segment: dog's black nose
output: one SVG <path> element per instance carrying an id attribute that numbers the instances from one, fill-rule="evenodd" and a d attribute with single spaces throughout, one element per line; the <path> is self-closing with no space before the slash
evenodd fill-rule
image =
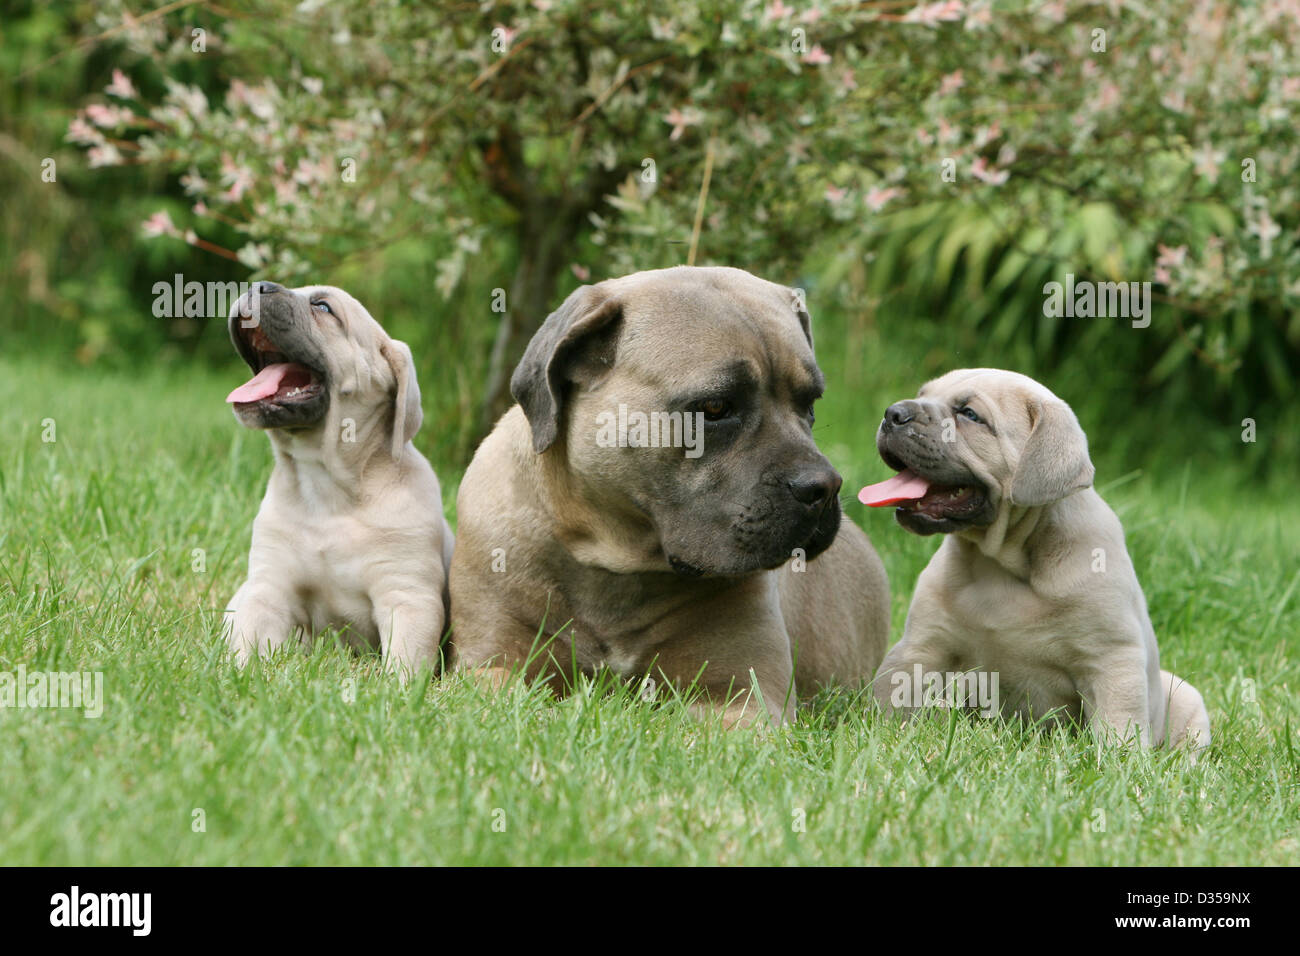
<path id="1" fill-rule="evenodd" d="M 915 405 L 911 402 L 906 401 L 893 404 L 885 410 L 884 421 L 891 426 L 899 426 L 913 420 L 915 416 Z"/>
<path id="2" fill-rule="evenodd" d="M 283 286 L 273 282 L 267 281 L 262 281 L 257 284 L 257 292 L 261 295 L 265 295 L 285 291 Z"/>
<path id="3" fill-rule="evenodd" d="M 832 469 L 826 468 L 806 470 L 796 475 L 787 482 L 793 497 L 800 503 L 811 506 L 823 503 L 837 495 L 842 484 L 842 477 Z"/>

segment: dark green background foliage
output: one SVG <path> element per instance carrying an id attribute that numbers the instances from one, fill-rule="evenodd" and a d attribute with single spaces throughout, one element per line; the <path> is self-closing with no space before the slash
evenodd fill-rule
<path id="1" fill-rule="evenodd" d="M 735 265 L 806 289 L 832 393 L 867 381 L 902 394 L 949 367 L 987 363 L 1041 377 L 1109 437 L 1097 453 L 1124 468 L 1232 457 L 1250 474 L 1293 473 L 1300 451 L 1294 380 L 1299 360 L 1295 92 L 1288 20 L 1172 1 L 1142 18 L 1104 8 L 1001 4 L 986 18 L 927 24 L 893 5 L 798 6 L 745 3 L 666 4 L 656 17 L 582 1 L 417 7 L 381 2 L 355 10 L 247 0 L 213 8 L 196 1 L 152 20 L 128 3 L 8 3 L 0 41 L 0 173 L 4 186 L 2 329 L 7 345 L 63 364 L 125 369 L 160 362 L 236 366 L 219 321 L 152 316 L 153 284 L 179 273 L 194 280 L 270 279 L 330 282 L 351 288 L 416 355 L 438 456 L 458 467 L 503 401 L 499 382 L 540 320 L 579 280 L 686 262 L 705 164 L 714 162 L 696 262 Z M 1095 280 L 1152 281 L 1164 248 L 1187 250 L 1171 282 L 1156 283 L 1151 328 L 1134 330 L 1122 319 L 1045 317 L 1043 285 L 1070 273 Z M 136 121 L 103 130 L 119 158 L 97 169 L 65 134 L 90 103 L 127 106 Z M 277 203 L 275 163 L 332 162 L 359 156 L 359 178 Z M 142 237 L 140 223 L 160 210 L 202 242 Z M 254 182 L 240 200 L 220 200 L 224 157 L 249 170 Z M 260 115 L 231 98 L 238 86 L 264 92 L 272 106 Z M 135 86 L 130 101 L 103 94 L 117 69 Z M 185 90 L 201 93 L 203 112 L 186 118 Z M 998 186 L 973 175 L 973 163 L 1009 177 Z M 1242 419 L 1257 420 L 1258 443 L 1241 442 Z M 956 156 L 956 182 L 938 175 L 942 157 Z M 1258 165 L 1256 183 L 1242 182 L 1241 157 Z M 57 182 L 41 181 L 43 158 L 57 161 Z M 491 310 L 495 289 L 508 293 L 505 316 Z M 207 51 L 192 51 L 193 29 L 206 30 Z M 641 181 L 646 157 L 657 165 L 652 188 Z M 494 52 L 494 27 L 516 31 Z M 232 257 L 261 242 L 262 260 Z M 1096 28 L 1106 29 L 1106 52 L 1095 51 Z"/>

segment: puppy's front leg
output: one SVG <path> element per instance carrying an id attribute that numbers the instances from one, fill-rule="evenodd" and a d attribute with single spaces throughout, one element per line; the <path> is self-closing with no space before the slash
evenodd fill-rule
<path id="1" fill-rule="evenodd" d="M 250 580 L 242 585 L 231 600 L 223 616 L 223 636 L 239 667 L 245 666 L 254 655 L 268 656 L 291 637 L 300 638 L 300 631 L 293 618 L 287 597 L 272 586 L 257 584 Z"/>
<path id="2" fill-rule="evenodd" d="M 937 688 L 941 692 L 945 659 L 949 656 L 939 646 L 916 635 L 910 636 L 905 634 L 904 638 L 889 651 L 872 681 L 872 691 L 877 703 L 885 713 L 901 718 L 915 715 L 924 711 L 926 707 L 937 706 L 943 697 L 932 692 Z"/>
<path id="3" fill-rule="evenodd" d="M 445 610 L 440 595 L 420 595 L 404 591 L 383 594 L 373 601 L 375 623 L 380 635 L 381 647 L 386 669 L 405 681 L 421 668 L 436 668 L 440 641 L 445 627 Z"/>
<path id="4" fill-rule="evenodd" d="M 1102 736 L 1113 740 L 1117 735 L 1121 742 L 1136 740 L 1145 749 L 1152 745 L 1152 737 L 1149 714 L 1149 690 L 1144 658 L 1137 654 L 1120 660 L 1108 660 L 1105 671 L 1079 683 L 1085 716 L 1091 728 Z"/>

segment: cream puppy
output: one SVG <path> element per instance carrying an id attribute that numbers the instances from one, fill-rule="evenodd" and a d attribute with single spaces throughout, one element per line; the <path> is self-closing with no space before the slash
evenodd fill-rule
<path id="1" fill-rule="evenodd" d="M 232 599 L 224 618 L 225 639 L 241 666 L 255 654 L 266 655 L 290 639 L 305 645 L 329 627 L 351 646 L 381 649 L 387 667 L 405 676 L 422 667 L 436 667 L 447 616 L 447 575 L 454 537 L 443 515 L 439 483 L 429 463 L 410 442 L 423 420 L 413 361 L 407 345 L 391 339 L 360 303 L 342 289 L 319 285 L 292 290 L 264 281 L 236 304 L 228 323 L 233 344 L 256 375 L 228 396 L 236 418 L 247 427 L 267 430 L 276 463 L 254 524 L 247 579 Z"/>
<path id="2" fill-rule="evenodd" d="M 877 434 L 877 451 L 898 476 L 862 490 L 858 498 L 869 506 L 897 505 L 897 522 L 914 533 L 948 535 L 918 581 L 902 640 L 887 653 L 874 682 L 875 697 L 890 711 L 913 712 L 932 702 L 932 688 L 959 686 L 968 705 L 975 694 L 992 690 L 999 701 L 978 701 L 978 705 L 1035 719 L 1047 716 L 1083 719 L 1098 730 L 1136 737 L 1145 746 L 1169 742 L 1203 749 L 1210 743 L 1209 715 L 1196 688 L 1160 668 L 1159 652 L 1143 594 L 1127 551 L 1120 521 L 1091 486 L 1094 474 L 1085 436 L 1070 408 L 1040 383 L 1014 372 L 989 369 L 954 370 L 922 387 L 917 398 L 888 407 Z"/>

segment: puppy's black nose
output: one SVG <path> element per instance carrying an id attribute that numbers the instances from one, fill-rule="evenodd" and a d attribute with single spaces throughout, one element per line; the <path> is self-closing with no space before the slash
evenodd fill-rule
<path id="1" fill-rule="evenodd" d="M 793 497 L 800 503 L 811 506 L 821 504 L 837 495 L 842 484 L 842 477 L 831 468 L 817 468 L 798 473 L 787 482 Z"/>
<path id="2" fill-rule="evenodd" d="M 886 409 L 884 416 L 884 421 L 891 426 L 897 427 L 913 420 L 915 416 L 915 406 L 913 402 L 906 401 L 893 404 Z"/>
<path id="3" fill-rule="evenodd" d="M 262 281 L 257 284 L 257 292 L 261 295 L 265 295 L 285 291 L 283 286 L 273 282 L 267 281 Z"/>

